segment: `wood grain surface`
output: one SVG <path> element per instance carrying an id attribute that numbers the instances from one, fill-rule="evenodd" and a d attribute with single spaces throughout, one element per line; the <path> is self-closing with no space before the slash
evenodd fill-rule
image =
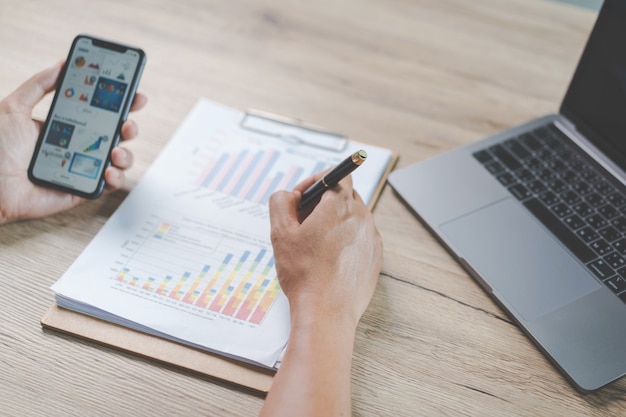
<path id="1" fill-rule="evenodd" d="M 150 97 L 148 107 L 131 117 L 139 124 L 140 136 L 127 145 L 136 158 L 124 189 L 66 212 L 40 220 L 20 222 L 0 227 L 0 415 L 17 416 L 255 416 L 264 399 L 232 386 L 205 379 L 75 339 L 42 332 L 39 321 L 54 299 L 49 288 L 65 271 L 141 177 L 199 97 L 206 97 L 240 110 L 255 108 L 302 119 L 343 133 L 355 139 L 392 148 L 400 153 L 400 168 L 540 115 L 556 111 L 595 19 L 593 11 L 544 0 L 177 0 L 89 0 L 2 0 L 0 10 L 0 96 L 5 96 L 32 74 L 64 58 L 75 34 L 87 33 L 131 43 L 145 49 L 149 60 L 139 89 Z M 579 395 L 509 318 L 456 263 L 387 187 L 373 212 L 385 245 L 383 269 L 375 296 L 358 329 L 353 362 L 353 415 L 358 416 L 478 415 L 577 416 L 626 415 L 626 381 L 620 381 L 595 394 Z M 45 117 L 50 96 L 36 108 L 36 117 Z"/>

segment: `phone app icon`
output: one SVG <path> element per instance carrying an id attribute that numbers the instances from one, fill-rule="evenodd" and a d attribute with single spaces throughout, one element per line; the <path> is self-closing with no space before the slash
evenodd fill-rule
<path id="1" fill-rule="evenodd" d="M 64 148 L 68 148 L 70 141 L 74 131 L 75 126 L 65 123 L 57 121 L 53 121 L 47 135 L 46 139 L 46 143 L 52 145 Z"/>
<path id="2" fill-rule="evenodd" d="M 74 64 L 75 66 L 79 68 L 83 67 L 86 63 L 86 61 L 84 57 L 83 56 L 79 56 L 75 59 Z"/>
<path id="3" fill-rule="evenodd" d="M 91 105 L 108 111 L 117 112 L 119 111 L 127 88 L 127 84 L 115 80 L 99 77 L 97 85 L 92 97 Z"/>

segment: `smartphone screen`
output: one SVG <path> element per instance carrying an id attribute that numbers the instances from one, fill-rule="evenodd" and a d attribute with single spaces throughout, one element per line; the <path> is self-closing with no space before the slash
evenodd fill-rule
<path id="1" fill-rule="evenodd" d="M 34 183 L 59 189 L 88 198 L 97 198 L 104 189 L 104 171 L 110 164 L 110 150 L 119 143 L 121 127 L 127 116 L 145 63 L 145 55 L 142 50 L 79 34 L 74 41 L 60 77 L 49 113 L 40 134 L 29 169 L 29 177 Z"/>

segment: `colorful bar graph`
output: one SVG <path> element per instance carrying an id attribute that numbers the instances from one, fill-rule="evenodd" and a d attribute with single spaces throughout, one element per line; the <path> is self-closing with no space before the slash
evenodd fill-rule
<path id="1" fill-rule="evenodd" d="M 165 288 L 168 286 L 173 276 L 167 275 L 160 285 L 156 291 L 157 294 L 162 295 L 167 295 L 167 292 Z"/>
<path id="2" fill-rule="evenodd" d="M 148 277 L 148 279 L 141 288 L 147 291 L 152 291 L 152 284 L 154 284 L 155 280 L 153 277 Z"/>
<path id="3" fill-rule="evenodd" d="M 216 295 L 212 304 L 210 305 L 209 309 L 213 311 L 220 312 L 226 301 L 232 292 L 234 288 L 232 285 L 233 279 L 238 275 L 239 271 L 246 260 L 250 254 L 250 251 L 245 251 L 233 270 L 232 270 L 224 284 L 221 287 L 219 291 Z"/>
<path id="4" fill-rule="evenodd" d="M 193 220 L 188 220 L 193 228 L 189 228 L 183 223 L 155 222 L 153 231 L 144 242 L 138 245 L 136 251 L 114 277 L 115 281 L 130 288 L 150 293 L 150 298 L 157 300 L 159 295 L 164 298 L 161 302 L 176 303 L 181 307 L 187 306 L 209 312 L 246 321 L 252 324 L 261 324 L 280 292 L 274 269 L 274 259 L 269 248 L 259 247 L 255 250 L 243 248 L 241 238 L 233 239 L 218 235 L 207 239 L 207 243 L 221 242 L 216 246 L 197 245 L 198 235 L 194 233 L 198 224 Z M 184 261 L 188 250 L 199 251 L 192 256 L 197 256 L 207 250 L 211 248 L 207 255 L 210 260 L 205 263 L 196 263 L 196 267 L 192 267 Z M 236 182 L 238 188 L 250 173 L 249 166 L 253 166 L 253 161 L 262 159 L 265 155 L 259 154 L 252 154 L 247 157 L 249 165 L 241 175 L 237 174 L 231 179 Z M 288 174 L 288 179 L 272 178 L 269 188 L 279 181 L 283 184 L 288 184 L 299 175 L 299 169 L 295 166 Z M 193 234 L 187 235 L 188 230 Z"/>
<path id="5" fill-rule="evenodd" d="M 170 293 L 169 296 L 174 299 L 179 300 L 184 293 L 181 289 L 184 285 L 191 274 L 190 272 L 185 272 L 184 274 Z"/>
<path id="6" fill-rule="evenodd" d="M 252 285 L 249 281 L 251 276 L 265 255 L 267 251 L 266 249 L 262 249 L 259 253 L 241 281 L 228 302 L 222 311 L 222 313 L 228 316 L 233 316 L 241 304 Z"/>
<path id="7" fill-rule="evenodd" d="M 270 280 L 267 276 L 274 266 L 274 258 L 272 257 L 260 275 L 255 282 L 252 288 L 241 307 L 237 313 L 236 318 L 247 321 L 266 288 L 268 287 Z"/>
<path id="8" fill-rule="evenodd" d="M 252 315 L 249 319 L 249 321 L 255 324 L 260 324 L 265 316 L 268 312 L 272 305 L 274 301 L 280 292 L 280 286 L 276 277 L 272 279 L 259 304 Z"/>
<path id="9" fill-rule="evenodd" d="M 125 280 L 126 275 L 128 274 L 129 270 L 128 268 L 124 268 L 118 275 L 117 277 L 117 281 L 124 282 Z"/>
<path id="10" fill-rule="evenodd" d="M 186 303 L 193 304 L 197 298 L 200 293 L 198 288 L 203 281 L 204 277 L 211 267 L 209 265 L 205 265 L 200 273 L 190 288 L 187 292 L 183 300 Z"/>
<path id="11" fill-rule="evenodd" d="M 203 308 L 205 308 L 211 300 L 214 295 L 216 291 L 213 287 L 218 280 L 221 275 L 226 267 L 230 262 L 233 256 L 232 254 L 227 254 L 224 260 L 200 296 L 199 300 L 196 302 L 196 306 Z"/>

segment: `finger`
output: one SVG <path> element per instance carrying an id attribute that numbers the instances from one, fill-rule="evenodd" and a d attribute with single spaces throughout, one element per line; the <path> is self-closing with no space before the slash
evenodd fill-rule
<path id="1" fill-rule="evenodd" d="M 121 132 L 121 136 L 122 140 L 129 140 L 135 138 L 138 134 L 138 127 L 136 123 L 134 121 L 130 120 L 126 120 L 122 126 Z"/>
<path id="2" fill-rule="evenodd" d="M 124 184 L 125 180 L 125 176 L 123 171 L 113 166 L 109 166 L 105 171 L 105 175 L 106 187 L 108 191 L 112 191 L 121 188 Z"/>
<path id="3" fill-rule="evenodd" d="M 300 193 L 296 192 L 278 191 L 271 196 L 269 203 L 270 224 L 272 229 L 279 228 L 289 228 L 299 224 L 297 213 L 297 205 L 300 199 Z"/>
<path id="4" fill-rule="evenodd" d="M 348 175 L 340 181 L 338 183 L 336 186 L 328 188 L 327 192 L 322 195 L 322 199 L 327 198 L 335 198 L 329 196 L 344 196 L 343 198 L 347 197 L 351 197 L 353 198 L 355 191 L 353 187 L 352 176 Z"/>
<path id="5" fill-rule="evenodd" d="M 21 85 L 12 93 L 11 98 L 21 105 L 28 109 L 32 109 L 45 95 L 55 89 L 56 83 L 62 68 L 63 62 L 60 62 L 36 74 Z"/>
<path id="6" fill-rule="evenodd" d="M 133 154 L 128 150 L 121 147 L 117 147 L 112 150 L 111 155 L 111 161 L 114 167 L 118 168 L 123 170 L 131 167 L 133 162 Z"/>
<path id="7" fill-rule="evenodd" d="M 343 187 L 347 187 L 350 190 L 354 189 L 353 188 L 353 179 L 352 174 L 349 174 L 339 182 Z"/>
<path id="8" fill-rule="evenodd" d="M 146 95 L 143 94 L 139 92 L 137 92 L 133 98 L 133 102 L 131 106 L 130 111 L 137 111 L 141 109 L 146 105 L 148 100 Z"/>

